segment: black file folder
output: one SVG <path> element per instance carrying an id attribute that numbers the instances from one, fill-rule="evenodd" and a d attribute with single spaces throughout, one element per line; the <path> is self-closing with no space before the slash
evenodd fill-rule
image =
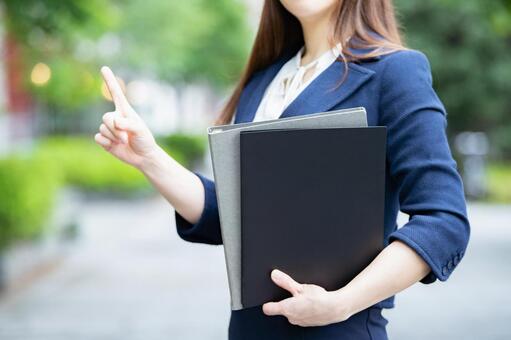
<path id="1" fill-rule="evenodd" d="M 286 129 L 242 131 L 240 135 L 241 245 L 241 285 L 242 303 L 244 308 L 256 306 L 271 301 L 278 301 L 291 295 L 271 282 L 270 274 L 273 269 L 281 269 L 299 282 L 319 285 L 328 290 L 336 290 L 345 285 L 370 263 L 383 248 L 384 242 L 383 234 L 386 134 L 386 127 L 355 128 Z"/>

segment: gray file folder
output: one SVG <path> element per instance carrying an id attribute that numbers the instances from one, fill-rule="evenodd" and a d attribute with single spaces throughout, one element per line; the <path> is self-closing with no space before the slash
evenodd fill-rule
<path id="1" fill-rule="evenodd" d="M 303 129 L 312 128 L 367 127 L 366 110 L 362 107 L 357 108 L 311 114 L 264 121 L 208 127 L 208 136 L 211 154 L 221 228 L 221 232 L 224 248 L 227 270 L 231 301 L 231 310 L 238 310 L 243 308 L 241 300 L 241 240 L 240 187 L 240 132 L 261 129 L 288 129 L 299 128 Z"/>

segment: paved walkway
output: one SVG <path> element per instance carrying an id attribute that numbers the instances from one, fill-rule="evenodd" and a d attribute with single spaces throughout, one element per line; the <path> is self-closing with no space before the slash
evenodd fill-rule
<path id="1" fill-rule="evenodd" d="M 229 312 L 227 284 L 221 247 L 192 244 L 181 241 L 176 235 L 171 208 L 160 198 L 136 202 L 95 201 L 84 205 L 80 219 L 84 231 L 71 256 L 55 270 L 20 292 L 0 300 L 0 340 L 90 340 L 117 339 L 121 340 L 198 339 L 226 339 Z M 472 241 L 468 252 L 462 264 L 446 284 L 417 285 L 398 297 L 396 309 L 385 313 L 390 322 L 389 333 L 392 339 L 511 339 L 511 227 L 511 207 L 498 207 L 472 205 L 470 210 L 473 226 Z"/>

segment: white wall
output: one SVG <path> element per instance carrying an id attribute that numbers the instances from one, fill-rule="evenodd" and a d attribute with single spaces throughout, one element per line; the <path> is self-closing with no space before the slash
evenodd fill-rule
<path id="1" fill-rule="evenodd" d="M 130 101 L 142 117 L 152 131 L 157 135 L 163 135 L 178 132 L 204 134 L 207 127 L 212 124 L 213 120 L 218 115 L 218 105 L 220 98 L 218 98 L 210 87 L 204 84 L 187 84 L 179 86 L 174 86 L 168 83 L 149 79 L 141 79 L 128 83 L 127 94 Z"/>

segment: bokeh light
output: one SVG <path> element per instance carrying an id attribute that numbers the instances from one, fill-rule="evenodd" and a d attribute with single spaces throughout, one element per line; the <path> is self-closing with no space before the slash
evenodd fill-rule
<path id="1" fill-rule="evenodd" d="M 51 78 L 51 70 L 50 68 L 47 64 L 40 62 L 33 67 L 31 74 L 31 82 L 37 86 L 43 86 L 47 84 Z"/>

